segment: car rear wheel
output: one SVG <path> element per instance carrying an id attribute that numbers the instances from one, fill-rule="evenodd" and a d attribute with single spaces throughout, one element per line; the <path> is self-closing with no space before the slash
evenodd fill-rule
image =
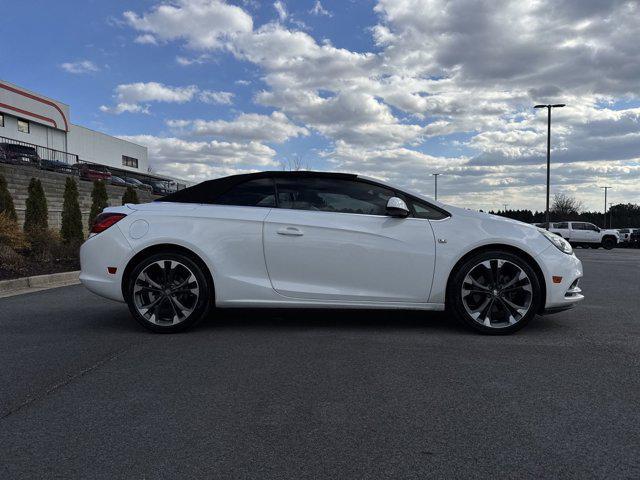
<path id="1" fill-rule="evenodd" d="M 483 252 L 468 259 L 454 273 L 448 289 L 448 300 L 455 316 L 466 325 L 481 333 L 498 335 L 512 333 L 524 327 L 535 315 L 539 308 L 542 296 L 538 276 L 529 263 L 520 257 L 508 252 L 498 250 Z"/>
<path id="2" fill-rule="evenodd" d="M 184 330 L 195 325 L 209 312 L 212 298 L 212 288 L 202 267 L 189 256 L 175 252 L 153 254 L 139 262 L 129 273 L 125 297 L 130 310 L 135 319 L 146 328 L 158 333 L 172 333 Z"/>
<path id="3" fill-rule="evenodd" d="M 614 238 L 609 237 L 605 237 L 602 241 L 602 245 L 604 249 L 610 250 L 614 248 L 616 244 L 616 242 Z"/>

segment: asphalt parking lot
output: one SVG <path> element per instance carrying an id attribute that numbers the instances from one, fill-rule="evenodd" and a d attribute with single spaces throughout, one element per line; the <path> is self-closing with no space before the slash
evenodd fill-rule
<path id="1" fill-rule="evenodd" d="M 576 250 L 586 269 L 582 286 L 587 299 L 575 310 L 537 319 L 519 334 L 505 337 L 480 336 L 458 326 L 443 314 L 401 312 L 225 311 L 186 334 L 167 336 L 147 333 L 130 318 L 126 306 L 99 298 L 77 285 L 0 300 L 0 478 L 400 478 L 640 478 L 640 250 L 612 250 Z"/>

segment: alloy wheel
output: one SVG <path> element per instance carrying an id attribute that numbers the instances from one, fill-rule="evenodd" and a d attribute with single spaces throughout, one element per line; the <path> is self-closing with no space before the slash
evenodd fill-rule
<path id="1" fill-rule="evenodd" d="M 486 327 L 498 329 L 508 327 L 517 323 L 525 317 L 531 308 L 533 300 L 533 290 L 531 280 L 523 269 L 511 261 L 502 259 L 489 259 L 481 262 L 470 269 L 463 282 L 461 290 L 462 302 L 466 311 L 474 321 Z"/>
<path id="2" fill-rule="evenodd" d="M 200 288 L 196 276 L 189 267 L 176 260 L 159 260 L 148 265 L 140 272 L 135 280 L 133 291 L 134 304 L 138 312 L 145 320 L 156 325 L 163 326 L 177 325 L 185 321 L 193 312 L 197 306 L 200 293 Z"/>

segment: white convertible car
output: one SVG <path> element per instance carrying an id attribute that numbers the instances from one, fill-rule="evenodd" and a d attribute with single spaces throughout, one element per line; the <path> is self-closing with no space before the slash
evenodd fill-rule
<path id="1" fill-rule="evenodd" d="M 511 333 L 521 328 L 536 315 L 568 309 L 584 298 L 578 285 L 583 269 L 567 240 L 541 229 L 508 219 L 444 205 L 376 180 L 350 174 L 310 172 L 263 172 L 216 179 L 176 192 L 152 203 L 108 208 L 98 216 L 81 251 L 81 281 L 87 288 L 101 296 L 127 303 L 133 316 L 144 326 L 156 332 L 175 332 L 194 325 L 215 307 L 341 308 L 449 310 L 456 318 L 480 332 L 494 334 Z"/>

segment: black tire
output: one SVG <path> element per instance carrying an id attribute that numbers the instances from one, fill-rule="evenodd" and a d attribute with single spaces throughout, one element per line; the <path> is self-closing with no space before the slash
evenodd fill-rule
<path id="1" fill-rule="evenodd" d="M 609 250 L 613 249 L 616 245 L 616 241 L 614 238 L 610 237 L 605 237 L 602 241 L 602 247 L 606 249 L 607 250 Z"/>
<path id="2" fill-rule="evenodd" d="M 501 335 L 514 333 L 530 322 L 539 310 L 542 299 L 540 281 L 537 274 L 528 261 L 512 253 L 500 250 L 483 251 L 469 258 L 456 268 L 449 281 L 447 292 L 447 308 L 462 323 L 480 333 L 494 335 Z M 462 290 L 465 279 L 471 271 L 483 262 L 492 260 L 505 260 L 520 268 L 527 276 L 530 282 L 531 291 L 529 308 L 523 316 L 514 323 L 507 326 L 494 327 L 485 325 L 474 319 L 465 307 Z"/>
<path id="3" fill-rule="evenodd" d="M 196 259 L 182 253 L 171 251 L 166 251 L 153 254 L 139 261 L 130 271 L 128 275 L 125 292 L 125 298 L 132 316 L 142 325 L 149 330 L 159 333 L 176 333 L 192 327 L 204 318 L 210 311 L 214 302 L 214 295 L 213 286 L 205 269 Z M 181 295 L 189 295 L 192 302 L 189 306 L 190 312 L 184 319 L 180 319 L 179 323 L 162 325 L 160 321 L 155 322 L 145 317 L 138 308 L 144 297 L 141 292 L 135 293 L 136 287 L 136 280 L 143 271 L 157 262 L 177 262 L 190 271 L 194 276 L 197 283 L 198 292 L 196 300 L 193 293 L 175 293 L 183 302 L 182 306 L 187 303 Z M 168 309 L 165 304 L 170 302 L 173 312 L 177 311 L 173 301 L 166 298 L 157 302 L 166 313 Z M 182 278 L 174 280 L 175 284 L 181 281 L 186 277 L 191 278 L 183 268 L 179 267 L 181 271 L 175 275 L 181 274 Z M 162 290 L 154 288 L 153 295 L 157 295 L 154 300 L 163 295 Z M 166 288 L 163 297 L 168 297 Z M 188 286 L 194 286 L 191 281 Z M 174 286 L 179 289 L 179 284 Z M 152 303 L 155 297 L 151 297 Z M 151 317 L 155 317 L 155 312 Z"/>

